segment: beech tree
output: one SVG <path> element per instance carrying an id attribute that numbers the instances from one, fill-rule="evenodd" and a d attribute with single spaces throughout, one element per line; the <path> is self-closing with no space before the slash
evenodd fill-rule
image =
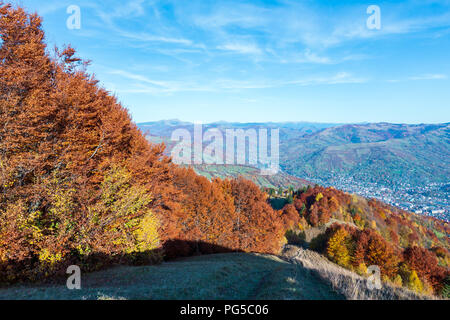
<path id="1" fill-rule="evenodd" d="M 28 278 L 63 270 L 64 264 L 102 253 L 106 260 L 120 259 L 128 253 L 152 250 L 170 236 L 170 213 L 175 206 L 171 201 L 178 193 L 166 191 L 172 186 L 164 183 L 170 180 L 171 161 L 162 156 L 162 147 L 149 145 L 136 126 L 132 123 L 127 111 L 105 90 L 99 87 L 96 80 L 86 72 L 87 63 L 76 57 L 75 50 L 69 46 L 60 51 L 56 49 L 52 57 L 47 51 L 40 19 L 36 14 L 27 14 L 22 8 L 0 3 L 0 180 L 0 243 L 1 269 L 6 268 L 3 280 L 10 281 L 21 277 Z M 126 186 L 134 192 L 122 200 L 116 199 L 104 203 L 104 209 L 100 210 L 106 189 L 102 188 L 111 168 L 121 168 L 118 172 L 127 177 Z M 125 201 L 132 210 L 111 210 L 111 206 L 121 203 Z M 99 226 L 94 228 L 92 215 L 95 210 Z M 117 242 L 126 232 L 126 240 Z M 148 235 L 149 228 L 153 228 L 153 236 Z"/>
<path id="2" fill-rule="evenodd" d="M 267 196 L 251 182 L 243 180 L 210 181 L 197 175 L 192 170 L 177 168 L 164 153 L 164 145 L 151 145 L 132 121 L 126 109 L 87 72 L 89 62 L 77 57 L 75 49 L 70 46 L 49 53 L 45 43 L 40 16 L 26 13 L 22 8 L 0 3 L 0 260 L 1 281 L 12 281 L 63 272 L 65 265 L 80 262 L 90 271 L 114 261 L 140 263 L 159 260 L 163 254 L 167 258 L 199 252 L 208 253 L 220 250 L 237 250 L 275 253 L 279 250 L 285 233 L 282 217 L 267 204 Z"/>

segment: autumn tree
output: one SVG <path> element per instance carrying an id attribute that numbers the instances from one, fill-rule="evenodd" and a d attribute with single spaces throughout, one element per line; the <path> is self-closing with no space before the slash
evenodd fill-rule
<path id="1" fill-rule="evenodd" d="M 286 230 L 291 229 L 298 225 L 300 221 L 300 218 L 298 213 L 293 204 L 286 204 L 282 210 L 281 217 L 283 221 Z"/>
<path id="2" fill-rule="evenodd" d="M 361 265 L 365 264 L 367 247 L 368 249 L 369 238 L 366 232 L 359 232 L 355 240 L 356 244 L 355 243 L 355 248 L 352 257 L 352 263 L 354 267 L 358 267 Z"/>
<path id="3" fill-rule="evenodd" d="M 380 267 L 382 274 L 387 276 L 390 278 L 394 277 L 398 269 L 399 258 L 394 249 L 389 243 L 376 233 L 375 233 L 370 230 L 368 234 L 369 238 L 366 256 L 367 261 L 367 265 L 376 265 Z"/>
<path id="4" fill-rule="evenodd" d="M 145 230 L 154 229 L 159 247 L 170 235 L 170 213 L 176 208 L 176 194 L 171 183 L 171 161 L 162 155 L 162 147 L 149 145 L 127 112 L 108 92 L 97 85 L 97 81 L 86 72 L 87 63 L 76 57 L 74 49 L 69 46 L 60 51 L 56 50 L 53 57 L 47 52 L 40 17 L 34 14 L 28 14 L 21 8 L 1 3 L 0 8 L 0 143 L 0 240 L 0 254 L 3 263 L 9 270 L 12 265 L 16 266 L 14 277 L 30 278 L 40 273 L 47 274 L 56 270 L 59 263 L 69 263 L 88 255 L 104 253 L 113 258 L 136 251 L 152 250 L 154 242 Z M 133 194 L 121 193 L 128 196 L 122 200 L 130 210 L 111 210 L 114 202 L 103 202 L 104 183 L 111 169 L 120 167 L 127 180 L 127 190 L 133 190 Z M 96 211 L 100 227 L 92 229 L 91 218 Z M 128 239 L 119 245 L 116 231 Z M 134 235 L 149 242 L 145 244 L 134 240 Z M 13 275 L 9 275 L 6 280 L 13 280 Z M 20 248 L 15 248 L 13 243 L 20 244 Z M 129 226 L 125 232 L 122 226 Z"/>
<path id="5" fill-rule="evenodd" d="M 438 266 L 438 261 L 436 255 L 432 252 L 426 249 L 416 246 L 407 248 L 404 252 L 404 258 L 405 262 L 409 265 L 411 269 L 415 270 L 420 278 L 425 280 L 432 285 L 435 290 L 438 291 L 441 289 L 442 284 L 448 273 L 443 267 Z"/>
<path id="6" fill-rule="evenodd" d="M 255 251 L 273 253 L 279 251 L 285 231 L 280 216 L 265 200 L 265 196 L 254 183 L 239 177 L 238 179 L 229 181 L 229 192 L 233 196 L 236 215 L 234 219 L 234 230 L 238 239 L 239 247 L 245 251 Z"/>
<path id="7" fill-rule="evenodd" d="M 177 247 L 173 248 L 166 248 L 167 254 L 181 255 L 179 254 L 188 255 L 194 252 L 201 252 L 205 253 L 218 252 L 212 247 L 204 247 L 207 243 L 236 251 L 239 247 L 237 242 L 233 233 L 233 226 L 235 215 L 235 210 L 232 196 L 226 192 L 221 180 L 208 181 L 205 177 L 199 176 L 191 169 L 180 168 L 175 171 L 174 178 L 175 185 L 182 193 L 180 214 L 175 215 L 176 220 L 177 232 L 176 239 L 192 242 L 193 246 L 181 242 L 176 243 Z"/>
<path id="8" fill-rule="evenodd" d="M 344 228 L 338 228 L 329 239 L 327 243 L 327 255 L 330 259 L 338 264 L 343 266 L 347 266 L 350 260 L 349 252 L 347 246 L 348 234 Z"/>

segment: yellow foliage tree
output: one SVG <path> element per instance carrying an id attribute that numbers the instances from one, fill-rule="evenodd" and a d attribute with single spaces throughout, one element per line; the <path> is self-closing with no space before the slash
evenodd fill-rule
<path id="1" fill-rule="evenodd" d="M 357 273 L 361 275 L 367 275 L 368 271 L 367 272 L 367 267 L 365 263 L 361 263 L 357 266 L 356 271 Z"/>
<path id="2" fill-rule="evenodd" d="M 420 293 L 423 291 L 424 287 L 422 282 L 419 278 L 415 270 L 412 270 L 410 273 L 408 281 L 408 287 L 412 290 L 417 292 Z"/>
<path id="3" fill-rule="evenodd" d="M 393 281 L 393 284 L 398 287 L 402 287 L 403 283 L 402 279 L 400 275 L 397 275 Z"/>
<path id="4" fill-rule="evenodd" d="M 110 169 L 101 185 L 101 193 L 99 197 L 99 201 L 89 208 L 90 215 L 88 229 L 98 230 L 98 232 L 111 240 L 94 243 L 89 243 L 89 245 L 94 251 L 107 252 L 123 252 L 130 255 L 134 255 L 141 260 L 158 258 L 154 251 L 160 247 L 160 238 L 159 234 L 160 224 L 158 217 L 149 209 L 152 200 L 151 196 L 145 188 L 132 181 L 132 174 L 124 167 L 115 166 Z"/>
<path id="5" fill-rule="evenodd" d="M 315 199 L 316 202 L 320 201 L 323 197 L 323 194 L 322 193 L 318 193 Z"/>
<path id="6" fill-rule="evenodd" d="M 346 239 L 348 235 L 344 229 L 340 228 L 333 235 L 328 241 L 327 248 L 327 254 L 330 259 L 340 265 L 345 266 L 349 265 L 350 258 L 348 249 L 346 245 Z"/>

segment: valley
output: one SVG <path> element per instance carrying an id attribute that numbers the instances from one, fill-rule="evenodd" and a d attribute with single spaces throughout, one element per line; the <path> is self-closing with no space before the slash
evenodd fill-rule
<path id="1" fill-rule="evenodd" d="M 282 172 L 278 174 L 285 177 L 291 176 L 296 178 L 274 180 L 285 184 L 260 181 L 259 185 L 270 188 L 282 186 L 286 188 L 293 184 L 288 180 L 302 179 L 310 183 L 333 187 L 369 198 L 375 198 L 403 209 L 439 218 L 448 221 L 450 214 L 450 197 L 447 186 L 450 179 L 450 124 L 416 125 L 382 123 L 368 124 L 334 124 L 301 122 L 295 123 L 235 123 L 220 122 L 203 125 L 206 128 L 216 128 L 223 132 L 227 129 L 279 129 L 280 143 L 280 164 Z M 151 142 L 159 143 L 163 142 L 167 145 L 166 154 L 169 156 L 174 144 L 170 139 L 173 131 L 180 128 L 193 131 L 193 124 L 176 120 L 169 120 L 138 124 L 139 128 L 145 133 Z M 221 171 L 221 176 L 238 176 L 240 171 L 250 171 L 247 169 L 237 170 L 238 165 L 216 169 L 222 166 L 204 166 L 195 170 L 208 177 L 215 176 L 217 171 Z M 259 181 L 256 169 L 252 181 Z"/>

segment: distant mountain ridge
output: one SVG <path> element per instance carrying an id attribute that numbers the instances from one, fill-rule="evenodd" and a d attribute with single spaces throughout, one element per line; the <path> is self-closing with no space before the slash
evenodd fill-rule
<path id="1" fill-rule="evenodd" d="M 445 183 L 450 180 L 450 123 L 434 124 L 401 124 L 379 123 L 347 124 L 313 123 L 306 122 L 262 123 L 236 123 L 218 122 L 204 125 L 204 131 L 209 128 L 228 129 L 241 129 L 278 128 L 280 132 L 280 164 L 282 169 L 288 173 L 304 179 L 311 179 L 327 184 L 337 177 L 350 177 L 374 183 L 387 184 L 406 184 Z M 138 124 L 144 132 L 149 131 L 153 139 L 170 142 L 167 149 L 171 150 L 170 137 L 171 133 L 177 128 L 184 128 L 190 131 L 194 128 L 192 123 L 173 120 Z"/>
<path id="2" fill-rule="evenodd" d="M 273 122 L 259 123 L 243 123 L 235 122 L 217 121 L 219 122 L 207 123 L 202 124 L 205 131 L 210 128 L 216 128 L 221 130 L 230 129 L 258 129 L 262 128 L 273 129 L 280 129 L 280 140 L 285 138 L 290 139 L 300 135 L 312 134 L 321 130 L 337 126 L 341 124 L 327 123 L 301 122 L 287 122 L 277 123 Z M 177 129 L 186 129 L 191 132 L 193 131 L 193 123 L 174 119 L 170 120 L 166 120 L 151 122 L 139 123 L 138 126 L 144 133 L 149 132 L 151 136 L 170 137 L 173 131 Z"/>
<path id="3" fill-rule="evenodd" d="M 439 183 L 448 182 L 450 177 L 450 124 L 413 125 L 378 123 L 380 124 L 348 125 L 329 128 L 304 136 L 300 136 L 295 139 L 280 141 L 280 153 L 282 166 L 288 172 L 306 178 L 313 178 L 327 181 L 336 176 L 350 176 L 356 179 L 363 179 L 374 183 L 393 184 L 402 184 Z"/>

